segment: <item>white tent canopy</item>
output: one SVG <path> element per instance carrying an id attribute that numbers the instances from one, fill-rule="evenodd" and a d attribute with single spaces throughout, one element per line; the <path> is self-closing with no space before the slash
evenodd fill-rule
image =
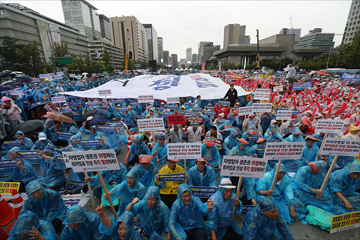
<path id="1" fill-rule="evenodd" d="M 183 75 L 179 76 L 173 75 L 143 75 L 127 80 L 112 80 L 96 88 L 84 91 L 61 92 L 61 94 L 87 98 L 105 98 L 105 96 L 100 97 L 98 91 L 101 90 L 111 90 L 111 95 L 107 96 L 107 98 L 115 98 L 119 99 L 130 98 L 138 98 L 138 95 L 153 95 L 155 99 L 164 100 L 166 101 L 168 97 L 183 97 L 200 95 L 202 99 L 222 99 L 230 87 L 219 78 L 215 78 L 206 74 L 190 74 L 188 75 Z M 242 87 L 235 86 L 239 96 L 251 94 L 250 92 L 246 92 Z"/>

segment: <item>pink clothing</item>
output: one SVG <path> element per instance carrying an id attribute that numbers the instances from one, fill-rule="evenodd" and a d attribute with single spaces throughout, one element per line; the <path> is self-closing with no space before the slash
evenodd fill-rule
<path id="1" fill-rule="evenodd" d="M 6 109 L 0 108 L 0 114 L 5 116 L 5 119 L 8 120 L 20 120 L 20 116 L 19 114 L 21 113 L 21 109 L 13 103 L 11 103 L 10 108 L 11 109 Z"/>

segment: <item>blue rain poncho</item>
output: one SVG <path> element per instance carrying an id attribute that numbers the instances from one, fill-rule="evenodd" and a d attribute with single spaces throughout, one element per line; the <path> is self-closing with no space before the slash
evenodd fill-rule
<path id="1" fill-rule="evenodd" d="M 155 175 L 158 174 L 158 169 L 153 162 L 150 162 L 148 168 L 144 168 L 141 163 L 133 168 L 138 168 L 138 170 L 140 174 L 140 181 L 145 187 L 147 189 L 151 186 L 155 186 Z"/>
<path id="2" fill-rule="evenodd" d="M 119 208 L 117 214 L 120 215 L 125 211 L 127 205 L 136 197 L 142 200 L 146 193 L 146 189 L 143 184 L 139 181 L 140 179 L 140 173 L 137 168 L 133 168 L 127 173 L 126 177 L 129 177 L 133 179 L 136 183 L 133 187 L 128 186 L 127 180 L 125 180 L 110 191 L 111 195 L 111 200 L 113 201 L 122 195 Z"/>
<path id="3" fill-rule="evenodd" d="M 68 140 L 69 144 L 64 150 L 67 151 L 85 151 L 85 149 L 79 144 L 78 144 L 77 140 L 79 139 L 78 135 L 75 135 L 73 136 Z M 76 145 L 72 145 L 72 141 L 74 144 Z"/>
<path id="4" fill-rule="evenodd" d="M 284 140 L 280 133 L 276 131 L 277 127 L 275 125 L 271 124 L 266 132 L 264 136 L 267 142 L 283 141 Z M 272 133 L 273 131 L 274 127 L 275 129 L 275 133 Z M 270 135 L 270 132 L 273 134 Z"/>
<path id="5" fill-rule="evenodd" d="M 350 178 L 349 174 L 354 173 L 360 173 L 360 165 L 357 161 L 353 161 L 347 169 L 339 170 L 334 172 L 330 175 L 330 179 L 329 186 L 330 184 L 330 189 L 333 194 L 335 205 L 334 209 L 336 214 L 343 214 L 355 211 L 360 211 L 360 193 L 356 192 L 360 187 L 360 178 L 356 179 Z M 339 192 L 349 201 L 349 203 L 353 206 L 354 210 L 350 210 L 346 209 L 345 203 L 334 193 Z"/>
<path id="6" fill-rule="evenodd" d="M 19 217 L 16 221 L 10 232 L 8 240 L 22 240 L 16 234 L 29 233 L 32 231 L 32 227 L 35 227 L 45 239 L 57 240 L 60 239 L 52 225 L 52 224 L 47 221 L 39 220 L 38 216 L 32 212 L 28 211 L 20 216 Z M 25 239 L 25 240 L 29 240 L 30 236 Z"/>
<path id="7" fill-rule="evenodd" d="M 352 163 L 352 162 L 356 161 L 356 157 L 352 156 L 338 156 L 338 158 L 334 166 L 333 171 L 346 168 L 350 166 Z M 331 168 L 330 167 L 335 157 L 335 155 L 330 155 L 329 157 L 328 155 L 327 168 Z"/>
<path id="8" fill-rule="evenodd" d="M 71 127 L 68 132 L 69 133 L 74 134 L 72 135 L 77 135 L 79 139 L 82 139 L 82 132 L 78 130 L 77 130 L 75 126 L 71 126 Z"/>
<path id="9" fill-rule="evenodd" d="M 132 160 L 135 155 L 141 156 L 139 155 L 143 154 L 146 155 L 150 155 L 150 150 L 148 146 L 142 141 L 143 137 L 144 136 L 140 136 L 141 140 L 139 142 L 138 140 L 133 143 L 130 148 L 130 156 L 128 160 L 130 164 L 130 160 Z M 135 141 L 135 136 L 137 135 L 134 135 L 134 139 Z"/>
<path id="10" fill-rule="evenodd" d="M 60 194 L 54 190 L 48 189 L 44 189 L 41 184 L 37 181 L 31 181 L 26 187 L 26 192 L 29 198 L 25 202 L 21 211 L 19 215 L 26 213 L 27 211 L 31 211 L 37 214 L 40 220 L 45 220 L 51 222 L 57 218 L 63 221 L 66 217 L 66 213 L 68 209 L 65 204 Z M 43 192 L 43 197 L 39 200 L 33 199 L 30 195 L 37 190 L 42 188 Z"/>
<path id="11" fill-rule="evenodd" d="M 238 141 L 238 145 L 232 148 L 230 152 L 231 153 L 235 156 L 246 155 L 250 155 L 251 153 L 250 149 L 246 145 L 244 149 L 241 150 L 240 147 L 241 145 L 245 145 L 243 144 L 239 142 Z"/>
<path id="12" fill-rule="evenodd" d="M 170 210 L 161 199 L 159 189 L 158 187 L 153 186 L 150 187 L 145 196 L 144 199 L 134 205 L 133 210 L 133 214 L 139 218 L 140 225 L 145 231 L 150 237 L 154 231 L 155 232 L 160 235 L 164 232 L 169 232 L 169 222 Z M 157 198 L 158 200 L 157 204 L 153 208 L 149 209 L 146 203 L 146 198 Z"/>
<path id="13" fill-rule="evenodd" d="M 254 178 L 244 177 L 242 178 L 241 187 L 241 191 L 239 192 L 239 196 L 238 198 L 240 199 L 246 194 L 248 200 L 256 199 L 255 186 L 255 182 Z M 219 186 L 221 181 L 224 177 L 231 179 L 233 178 L 230 176 L 221 176 L 221 177 L 217 183 L 217 186 Z M 243 190 L 244 188 L 244 192 Z"/>
<path id="14" fill-rule="evenodd" d="M 23 139 L 22 140 L 24 143 L 24 145 L 19 146 L 20 150 L 30 150 L 33 145 L 33 141 L 29 138 L 25 137 L 24 133 L 23 132 L 19 130 L 19 131 L 16 132 L 16 138 L 19 140 L 17 136 L 18 134 L 23 135 Z"/>
<path id="15" fill-rule="evenodd" d="M 40 150 L 38 149 L 42 150 L 49 144 L 53 145 L 55 150 L 56 148 L 54 144 L 53 144 L 51 140 L 47 139 L 43 142 L 39 140 L 37 140 L 31 148 L 31 150 Z M 46 134 L 44 132 L 40 132 L 38 136 L 38 138 L 42 137 L 46 137 Z"/>
<path id="16" fill-rule="evenodd" d="M 49 139 L 53 142 L 57 142 L 59 139 L 56 134 L 56 132 L 61 132 L 66 133 L 68 132 L 68 128 L 65 125 L 61 124 L 60 129 L 59 127 L 57 131 L 55 131 L 55 125 L 50 128 L 46 129 L 46 133 Z"/>
<path id="17" fill-rule="evenodd" d="M 119 151 L 120 151 L 120 141 L 121 141 L 119 137 L 118 130 L 115 131 L 117 132 L 111 133 L 99 131 L 99 135 L 102 136 L 106 137 L 106 140 L 105 142 L 108 146 L 109 144 L 110 149 L 114 149 L 116 153 Z"/>
<path id="18" fill-rule="evenodd" d="M 221 126 L 220 125 L 218 129 L 219 131 L 221 130 L 225 130 L 222 132 L 221 133 L 221 134 L 223 138 L 224 139 L 229 136 L 231 129 L 230 130 L 226 129 L 226 130 L 223 128 L 227 125 L 230 125 L 231 127 L 231 124 L 229 120 L 225 120 L 225 121 Z"/>
<path id="19" fill-rule="evenodd" d="M 96 126 L 94 124 L 93 127 L 92 125 L 88 131 L 83 125 L 80 129 L 80 131 L 88 135 L 88 139 L 95 139 L 99 138 L 99 136 L 97 132 Z M 95 132 L 93 133 L 91 133 L 90 129 L 92 128 Z"/>
<path id="20" fill-rule="evenodd" d="M 294 238 L 287 226 L 281 215 L 280 211 L 277 212 L 277 216 L 274 220 L 269 218 L 263 214 L 262 210 L 267 211 L 272 211 L 276 209 L 276 204 L 272 199 L 262 196 L 258 200 L 258 205 L 252 209 L 246 214 L 245 219 L 243 223 L 243 238 L 247 240 L 275 240 L 280 239 L 289 240 L 293 240 Z"/>
<path id="21" fill-rule="evenodd" d="M 198 197 L 192 196 L 189 205 L 184 204 L 180 198 L 183 193 L 187 191 L 191 192 L 190 188 L 188 184 L 182 184 L 178 186 L 177 196 L 177 200 L 173 203 L 170 214 L 169 228 L 173 239 L 178 240 L 183 240 L 187 239 L 187 235 L 184 230 L 192 229 L 197 227 L 204 228 L 204 220 L 201 214 L 207 214 L 206 205 L 202 203 Z"/>
<path id="22" fill-rule="evenodd" d="M 57 186 L 61 186 L 66 180 L 64 173 L 64 169 L 66 169 L 65 165 L 58 162 L 57 157 L 60 157 L 60 155 L 55 155 L 55 154 L 52 148 L 51 150 L 51 144 L 44 149 L 44 153 L 47 152 L 51 153 L 53 155 L 50 160 L 43 159 L 42 163 L 41 164 L 44 162 L 47 168 L 43 179 L 44 184 L 49 187 Z"/>
<path id="23" fill-rule="evenodd" d="M 215 187 L 216 185 L 216 179 L 214 170 L 210 167 L 206 165 L 205 166 L 205 172 L 203 177 L 201 176 L 199 171 L 198 170 L 196 165 L 192 167 L 191 167 L 188 173 L 188 185 L 191 186 L 202 186 Z"/>
<path id="24" fill-rule="evenodd" d="M 216 145 L 213 146 L 208 150 L 206 145 L 203 142 L 202 147 L 202 157 L 205 158 L 212 168 L 218 168 L 222 161 L 221 156 L 218 149 Z M 208 151 L 210 151 L 210 155 L 207 154 L 209 154 Z"/>
<path id="25" fill-rule="evenodd" d="M 312 148 L 311 152 L 310 152 L 307 144 L 305 144 L 304 150 L 302 154 L 301 159 L 295 160 L 284 160 L 283 163 L 289 171 L 294 172 L 296 172 L 299 168 L 303 166 L 307 166 L 307 163 L 312 162 L 313 162 L 316 160 L 317 154 L 319 151 L 319 147 L 318 147 L 315 142 L 312 146 Z M 318 159 L 321 160 L 321 157 Z"/>
<path id="26" fill-rule="evenodd" d="M 240 135 L 239 132 L 234 129 L 232 129 L 229 136 L 225 139 L 223 144 L 223 148 L 225 151 L 225 155 L 229 155 L 230 152 L 233 147 L 237 146 L 238 142 L 237 139 Z"/>
<path id="27" fill-rule="evenodd" d="M 156 156 L 153 156 L 153 162 L 158 166 L 165 164 L 167 159 L 167 144 L 164 143 L 163 146 L 160 146 L 158 142 L 156 142 L 156 149 L 158 153 L 158 158 L 160 161 L 159 165 L 158 163 L 157 165 L 157 160 Z M 155 149 L 153 146 L 151 153 L 151 155 L 154 155 L 155 151 Z"/>
<path id="28" fill-rule="evenodd" d="M 128 172 L 127 169 L 124 164 L 121 163 L 119 164 L 120 168 L 119 170 L 105 171 L 101 171 L 102 176 L 104 180 L 105 184 L 109 184 L 109 182 L 113 181 L 117 184 L 121 184 L 125 179 L 126 181 L 126 176 Z M 96 175 L 91 177 L 91 181 L 90 182 L 91 186 L 94 186 L 100 184 L 99 176 L 96 173 Z"/>
<path id="29" fill-rule="evenodd" d="M 93 240 L 106 240 L 108 239 L 106 235 L 101 234 L 99 230 L 99 226 L 101 222 L 99 216 L 95 213 L 86 212 L 83 208 L 78 205 L 73 205 L 67 212 L 67 216 L 63 223 L 65 226 L 61 234 L 61 239 L 66 240 L 76 240 L 80 239 Z M 73 224 L 76 223 L 81 223 L 80 227 L 74 231 L 68 224 Z"/>
<path id="30" fill-rule="evenodd" d="M 291 224 L 291 221 L 297 221 L 305 217 L 306 217 L 306 210 L 304 206 L 301 201 L 294 197 L 294 193 L 289 176 L 287 174 L 287 169 L 282 163 L 278 172 L 285 172 L 285 176 L 283 177 L 281 181 L 277 182 L 274 186 L 272 197 L 271 197 L 276 204 L 277 207 L 280 211 L 283 218 L 285 222 Z M 256 190 L 259 193 L 260 190 L 265 191 L 270 190 L 274 176 L 278 163 L 277 163 L 271 171 L 265 173 L 264 178 L 260 178 L 257 183 Z M 297 214 L 298 218 L 294 220 L 290 217 L 290 213 L 289 206 L 294 206 L 295 213 Z"/>
<path id="31" fill-rule="evenodd" d="M 291 179 L 294 191 L 295 197 L 299 199 L 303 203 L 305 207 L 308 205 L 312 205 L 323 209 L 327 211 L 332 211 L 334 205 L 334 201 L 330 193 L 329 184 L 328 181 L 326 185 L 321 199 L 316 199 L 316 193 L 309 191 L 313 188 L 316 189 L 320 189 L 326 175 L 326 163 L 323 161 L 318 161 L 316 162 L 310 163 L 315 165 L 317 169 L 317 173 L 310 173 L 310 166 L 305 166 L 301 167 Z"/>
<path id="32" fill-rule="evenodd" d="M 248 130 L 242 134 L 241 138 L 242 138 L 249 142 L 249 145 L 248 146 L 250 147 L 254 145 L 255 145 L 257 140 L 254 140 L 249 137 L 254 136 L 256 135 L 258 131 L 256 127 L 254 126 L 256 125 L 250 125 L 248 128 Z M 254 134 L 250 134 L 250 132 L 256 133 Z"/>
<path id="33" fill-rule="evenodd" d="M 282 141 L 287 142 L 305 142 L 305 141 L 302 136 L 302 134 L 303 134 L 299 128 L 300 127 L 295 127 L 295 128 L 292 135 L 289 136 Z M 301 132 L 301 135 L 295 135 L 296 133 L 300 134 Z"/>
<path id="34" fill-rule="evenodd" d="M 224 197 L 224 191 L 228 189 L 226 188 L 219 187 L 216 193 L 210 196 L 209 200 L 212 200 L 214 203 L 214 212 L 211 216 L 211 220 L 207 224 L 207 230 L 209 235 L 209 230 L 215 230 L 217 239 L 221 240 L 224 236 L 228 228 L 228 227 L 232 227 L 234 231 L 240 235 L 242 234 L 242 230 L 235 224 L 235 221 L 232 221 L 232 213 L 234 204 L 234 200 L 236 196 L 235 193 L 232 194 L 231 199 L 227 200 Z M 243 206 L 241 201 L 239 200 L 240 206 L 235 208 L 235 213 L 241 214 Z"/>

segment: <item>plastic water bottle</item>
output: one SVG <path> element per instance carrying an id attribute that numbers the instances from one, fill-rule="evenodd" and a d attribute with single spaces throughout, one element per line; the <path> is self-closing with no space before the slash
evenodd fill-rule
<path id="1" fill-rule="evenodd" d="M 85 195 L 85 194 L 82 189 L 80 194 L 81 196 L 82 199 Z"/>

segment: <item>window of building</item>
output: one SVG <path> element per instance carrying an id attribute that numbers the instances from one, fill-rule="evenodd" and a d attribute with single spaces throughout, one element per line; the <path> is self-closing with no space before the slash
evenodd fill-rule
<path id="1" fill-rule="evenodd" d="M 348 41 L 348 38 L 346 38 L 345 41 Z"/>

